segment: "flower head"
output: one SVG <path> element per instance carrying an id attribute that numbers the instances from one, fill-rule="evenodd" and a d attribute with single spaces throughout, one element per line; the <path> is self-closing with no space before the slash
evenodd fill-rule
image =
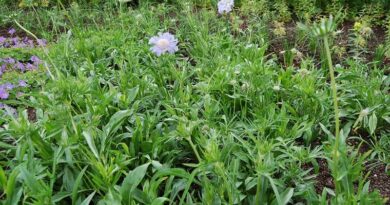
<path id="1" fill-rule="evenodd" d="M 47 41 L 44 39 L 37 39 L 37 41 L 38 45 L 43 47 L 47 45 Z"/>
<path id="2" fill-rule="evenodd" d="M 20 79 L 18 83 L 19 87 L 26 87 L 29 85 L 25 82 L 27 81 L 21 80 Z"/>
<path id="3" fill-rule="evenodd" d="M 27 70 L 35 70 L 37 67 L 34 65 L 30 63 L 27 63 L 25 67 Z"/>
<path id="4" fill-rule="evenodd" d="M 6 89 L 2 88 L 0 88 L 0 99 L 8 99 L 9 95 L 8 91 Z"/>
<path id="5" fill-rule="evenodd" d="M 40 64 L 41 60 L 40 61 L 39 57 L 35 56 L 33 56 L 29 59 L 34 63 L 34 65 Z"/>
<path id="6" fill-rule="evenodd" d="M 11 35 L 12 35 L 16 33 L 16 30 L 13 28 L 12 28 L 7 32 Z"/>
<path id="7" fill-rule="evenodd" d="M 370 109 L 368 108 L 366 108 L 362 110 L 361 111 L 360 113 L 361 117 L 365 117 L 368 116 L 369 112 L 370 114 Z"/>
<path id="8" fill-rule="evenodd" d="M 178 45 L 177 47 L 178 41 L 174 35 L 173 35 L 168 32 L 164 33 L 158 33 L 158 36 L 156 36 L 152 37 L 149 41 L 149 44 L 153 46 L 152 47 L 150 50 L 158 56 L 159 56 L 167 52 L 171 54 L 176 53 L 174 52 L 178 51 Z"/>
<path id="9" fill-rule="evenodd" d="M 3 44 L 6 40 L 6 38 L 2 36 L 0 36 L 0 44 Z"/>
<path id="10" fill-rule="evenodd" d="M 2 85 L 1 84 L 0 88 L 2 88 L 6 90 L 10 90 L 14 89 L 15 86 L 11 83 L 6 83 Z"/>
<path id="11" fill-rule="evenodd" d="M 228 13 L 232 11 L 234 4 L 234 0 L 220 0 L 218 3 L 218 12 L 219 14 Z"/>

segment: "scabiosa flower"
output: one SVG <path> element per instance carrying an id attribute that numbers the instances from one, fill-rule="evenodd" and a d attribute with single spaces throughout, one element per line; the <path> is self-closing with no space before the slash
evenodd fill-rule
<path id="1" fill-rule="evenodd" d="M 6 40 L 6 38 L 2 36 L 0 36 L 0 44 L 3 44 Z"/>
<path id="2" fill-rule="evenodd" d="M 218 12 L 219 14 L 228 13 L 232 11 L 234 4 L 234 0 L 220 0 L 218 3 Z"/>
<path id="3" fill-rule="evenodd" d="M 176 53 L 174 52 L 178 51 L 178 45 L 177 47 L 178 41 L 174 35 L 173 35 L 168 32 L 164 33 L 158 33 L 158 36 L 156 36 L 152 37 L 149 41 L 149 44 L 153 46 L 152 47 L 150 50 L 158 56 L 160 56 L 165 53 L 167 52 L 171 54 Z"/>
<path id="4" fill-rule="evenodd" d="M 9 95 L 8 91 L 4 88 L 0 88 L 0 99 L 8 99 Z"/>
<path id="5" fill-rule="evenodd" d="M 40 64 L 41 60 L 40 61 L 39 57 L 35 56 L 33 56 L 29 59 L 35 64 L 33 65 L 37 65 Z"/>
<path id="6" fill-rule="evenodd" d="M 16 33 L 16 30 L 13 28 L 11 28 L 8 32 L 11 36 Z"/>
<path id="7" fill-rule="evenodd" d="M 25 82 L 27 81 L 21 80 L 19 80 L 18 85 L 20 87 L 26 87 L 29 85 Z"/>
<path id="8" fill-rule="evenodd" d="M 15 67 L 21 71 L 25 71 L 25 67 L 23 63 L 19 62 L 18 61 L 15 65 Z"/>
<path id="9" fill-rule="evenodd" d="M 47 41 L 44 39 L 37 39 L 37 42 L 39 46 L 43 46 L 43 47 L 47 45 Z"/>
<path id="10" fill-rule="evenodd" d="M 8 64 L 14 64 L 15 63 L 15 59 L 9 57 L 7 58 L 6 58 L 2 61 Z"/>
<path id="11" fill-rule="evenodd" d="M 25 67 L 27 70 L 35 70 L 37 67 L 34 65 L 30 63 L 27 63 Z"/>
<path id="12" fill-rule="evenodd" d="M 6 90 L 12 90 L 15 86 L 11 83 L 5 83 L 4 85 L 0 86 L 0 88 L 2 88 Z"/>

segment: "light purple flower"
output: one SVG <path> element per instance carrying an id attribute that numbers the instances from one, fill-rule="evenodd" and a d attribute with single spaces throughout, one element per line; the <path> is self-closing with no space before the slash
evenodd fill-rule
<path id="1" fill-rule="evenodd" d="M 9 95 L 8 91 L 6 89 L 2 88 L 0 88 L 0 99 L 8 99 Z"/>
<path id="2" fill-rule="evenodd" d="M 153 46 L 152 47 L 150 50 L 158 56 L 160 56 L 163 54 L 168 52 L 168 53 L 172 54 L 178 51 L 178 45 L 177 47 L 178 41 L 174 35 L 173 35 L 168 32 L 164 33 L 158 33 L 158 36 L 156 36 L 152 37 L 149 41 L 149 44 Z"/>
<path id="3" fill-rule="evenodd" d="M 30 47 L 34 47 L 34 43 L 33 40 L 28 40 L 27 43 Z"/>
<path id="4" fill-rule="evenodd" d="M 47 45 L 47 41 L 44 39 L 37 39 L 37 42 L 39 46 L 46 46 Z"/>
<path id="5" fill-rule="evenodd" d="M 0 88 L 2 88 L 6 90 L 12 90 L 15 86 L 11 83 L 6 83 L 2 85 L 1 84 Z"/>
<path id="6" fill-rule="evenodd" d="M 25 71 L 25 67 L 23 63 L 19 62 L 17 62 L 15 66 L 16 66 L 16 68 L 22 71 Z"/>
<path id="7" fill-rule="evenodd" d="M 35 70 L 37 67 L 34 65 L 30 63 L 27 63 L 26 66 L 25 66 L 27 70 Z"/>
<path id="8" fill-rule="evenodd" d="M 18 37 L 15 37 L 10 40 L 12 41 L 14 45 L 18 45 L 19 43 L 20 42 Z"/>
<path id="9" fill-rule="evenodd" d="M 4 43 L 6 40 L 6 38 L 2 36 L 0 36 L 0 44 Z"/>
<path id="10" fill-rule="evenodd" d="M 6 65 L 4 63 L 2 66 L 1 64 L 0 71 L 1 73 L 5 72 L 6 68 Z"/>
<path id="11" fill-rule="evenodd" d="M 218 12 L 219 14 L 228 13 L 232 11 L 234 4 L 234 0 L 220 0 L 218 3 Z"/>
<path id="12" fill-rule="evenodd" d="M 33 65 L 37 65 L 40 64 L 41 60 L 40 61 L 39 57 L 35 56 L 33 56 L 29 59 L 35 64 Z"/>
<path id="13" fill-rule="evenodd" d="M 14 64 L 15 63 L 15 59 L 9 57 L 7 58 L 6 58 L 2 61 L 8 64 Z"/>
<path id="14" fill-rule="evenodd" d="M 19 80 L 18 85 L 20 87 L 26 87 L 29 85 L 25 82 L 27 81 L 21 80 Z"/>
<path id="15" fill-rule="evenodd" d="M 12 35 L 16 33 L 16 30 L 13 28 L 12 28 L 7 32 L 11 35 Z"/>

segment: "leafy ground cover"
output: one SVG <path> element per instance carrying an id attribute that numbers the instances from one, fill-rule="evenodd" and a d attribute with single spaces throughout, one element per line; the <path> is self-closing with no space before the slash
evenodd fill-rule
<path id="1" fill-rule="evenodd" d="M 389 15 L 386 11 L 386 1 L 374 3 L 356 4 L 337 2 L 317 5 L 316 1 L 277 1 L 274 5 L 263 1 L 148 1 L 113 3 L 40 2 L 29 8 L 18 8 L 14 5 L 1 9 L 0 56 L 1 75 L 0 84 L 0 139 L 0 177 L 1 199 L 4 204 L 386 204 L 390 195 L 390 143 L 389 70 L 390 56 Z"/>

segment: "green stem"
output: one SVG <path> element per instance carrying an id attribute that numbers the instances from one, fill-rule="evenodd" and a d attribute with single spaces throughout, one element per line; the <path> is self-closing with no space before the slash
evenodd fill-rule
<path id="1" fill-rule="evenodd" d="M 339 144 L 340 138 L 339 136 L 340 128 L 339 111 L 338 106 L 337 89 L 334 71 L 331 56 L 329 45 L 328 38 L 326 35 L 323 40 L 324 40 L 324 45 L 326 52 L 329 69 L 330 73 L 333 102 L 335 118 L 335 142 L 333 154 L 334 167 L 334 171 L 337 172 L 338 168 L 339 148 Z M 336 181 L 336 192 L 338 189 L 337 183 L 338 184 Z"/>
<path id="2" fill-rule="evenodd" d="M 186 138 L 193 150 L 197 158 L 198 162 L 201 162 L 201 158 L 197 150 L 196 146 L 192 141 L 191 137 L 188 137 Z"/>
<path id="3" fill-rule="evenodd" d="M 332 62 L 330 50 L 329 46 L 328 39 L 327 37 L 324 37 L 324 44 L 325 46 L 328 63 L 329 68 L 330 72 L 331 82 L 332 93 L 334 110 L 335 114 L 335 127 L 336 147 L 338 151 L 339 141 L 339 131 L 340 129 L 339 112 L 338 106 L 337 89 L 335 77 L 334 70 Z"/>

